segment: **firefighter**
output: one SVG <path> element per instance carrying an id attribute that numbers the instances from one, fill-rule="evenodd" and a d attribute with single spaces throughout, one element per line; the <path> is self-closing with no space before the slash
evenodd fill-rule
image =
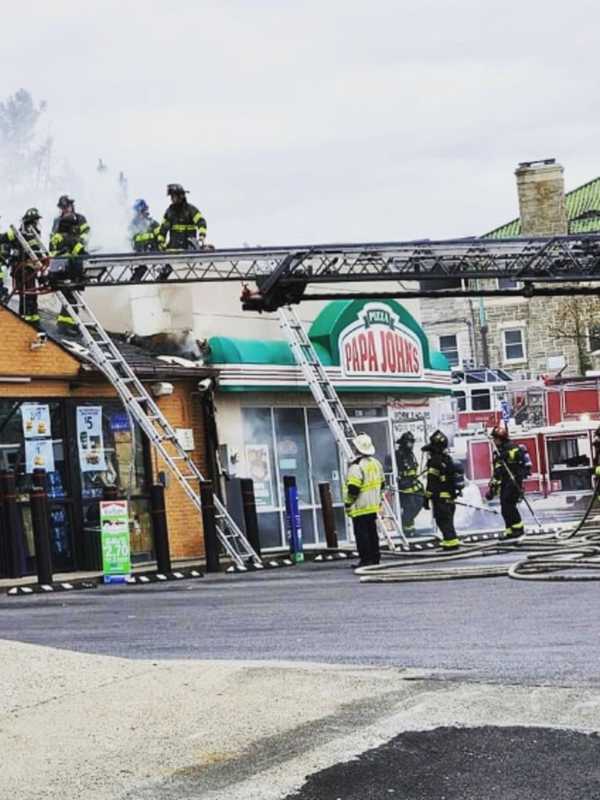
<path id="1" fill-rule="evenodd" d="M 347 515 L 352 519 L 353 529 L 360 560 L 356 566 L 360 567 L 379 564 L 380 554 L 377 526 L 377 518 L 382 502 L 385 481 L 383 467 L 380 461 L 374 457 L 375 448 L 371 439 L 367 434 L 361 433 L 351 441 L 358 454 L 350 464 L 346 481 L 344 501 Z"/>
<path id="2" fill-rule="evenodd" d="M 132 248 L 136 253 L 153 252 L 160 250 L 164 248 L 164 238 L 161 233 L 161 226 L 156 220 L 151 217 L 149 207 L 145 200 L 140 198 L 136 200 L 133 206 L 134 215 L 129 226 L 129 231 Z"/>
<path id="3" fill-rule="evenodd" d="M 402 514 L 402 528 L 405 536 L 412 536 L 415 532 L 415 519 L 423 507 L 423 498 L 424 488 L 418 477 L 418 464 L 414 452 L 415 436 L 409 431 L 403 433 L 397 441 L 397 448 L 395 453 L 397 469 L 399 498 Z"/>
<path id="4" fill-rule="evenodd" d="M 525 448 L 514 443 L 509 439 L 507 430 L 503 427 L 494 427 L 491 432 L 494 451 L 492 476 L 485 496 L 487 500 L 492 500 L 498 493 L 500 497 L 501 511 L 505 525 L 504 539 L 511 539 L 520 537 L 524 532 L 524 525 L 517 507 L 518 502 L 523 498 L 523 482 L 530 469 L 530 460 Z"/>
<path id="5" fill-rule="evenodd" d="M 187 191 L 179 184 L 172 183 L 167 185 L 167 194 L 171 199 L 171 203 L 165 212 L 160 228 L 160 233 L 164 240 L 168 239 L 168 250 L 187 250 L 204 248 L 207 229 L 206 220 L 196 207 L 188 203 L 186 197 Z"/>
<path id="6" fill-rule="evenodd" d="M 22 318 L 38 330 L 40 329 L 40 318 L 38 304 L 36 279 L 37 275 L 37 268 L 33 265 L 29 254 L 20 242 L 12 226 L 5 235 L 9 246 L 9 260 L 11 264 L 15 290 L 19 293 L 19 313 Z M 38 257 L 44 257 L 44 250 L 41 240 L 40 221 L 42 217 L 36 208 L 30 208 L 24 213 L 19 228 L 19 233 Z"/>
<path id="7" fill-rule="evenodd" d="M 448 451 L 448 439 L 442 431 L 437 430 L 430 436 L 429 443 L 421 449 L 427 454 L 427 463 L 426 467 L 427 477 L 424 506 L 428 509 L 431 503 L 433 516 L 437 526 L 443 535 L 441 546 L 446 550 L 456 550 L 460 545 L 454 526 L 455 498 L 460 495 L 464 486 L 464 477 L 462 469 L 451 457 Z"/>
<path id="8" fill-rule="evenodd" d="M 85 217 L 75 211 L 75 201 L 67 195 L 62 195 L 59 199 L 57 205 L 61 212 L 54 220 L 50 242 L 50 256 L 67 259 L 67 266 L 65 272 L 65 278 L 72 281 L 76 281 L 83 276 L 83 266 L 82 259 L 87 253 L 86 249 L 90 231 L 90 227 Z M 76 323 L 64 305 L 60 310 L 57 319 L 59 330 L 67 335 L 76 335 Z M 75 302 L 75 298 L 69 290 L 63 287 L 62 291 L 69 303 Z"/>

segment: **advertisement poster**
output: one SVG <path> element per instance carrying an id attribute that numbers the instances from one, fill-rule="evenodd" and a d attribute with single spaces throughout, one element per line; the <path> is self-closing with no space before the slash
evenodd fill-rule
<path id="1" fill-rule="evenodd" d="M 21 411 L 23 430 L 25 439 L 42 438 L 51 436 L 50 410 L 48 404 L 28 403 L 24 403 L 21 407 Z"/>
<path id="2" fill-rule="evenodd" d="M 102 407 L 84 406 L 76 408 L 77 436 L 80 466 L 82 472 L 88 472 L 105 471 L 107 468 L 104 450 L 102 427 Z"/>
<path id="3" fill-rule="evenodd" d="M 128 506 L 127 500 L 100 501 L 100 517 L 102 564 L 105 583 L 122 582 L 131 574 L 130 536 Z"/>
<path id="4" fill-rule="evenodd" d="M 55 467 L 53 443 L 51 439 L 30 439 L 25 441 L 25 449 L 26 471 L 29 474 L 33 473 L 34 469 L 44 469 L 49 473 L 55 472 Z"/>
<path id="5" fill-rule="evenodd" d="M 245 452 L 246 460 L 248 471 L 248 475 L 254 482 L 255 501 L 257 506 L 273 506 L 272 480 L 270 463 L 269 450 L 267 445 L 255 444 L 257 445 L 245 445 Z"/>

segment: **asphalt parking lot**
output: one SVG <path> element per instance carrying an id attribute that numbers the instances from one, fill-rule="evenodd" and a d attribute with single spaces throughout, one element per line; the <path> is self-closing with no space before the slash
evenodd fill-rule
<path id="1" fill-rule="evenodd" d="M 410 667 L 494 682 L 598 686 L 600 593 L 596 584 L 521 583 L 504 578 L 428 583 L 373 585 L 359 583 L 346 562 L 321 566 L 311 565 L 244 575 L 221 575 L 197 580 L 140 587 L 118 587 L 59 594 L 0 599 L 0 638 L 84 652 L 133 658 L 251 659 Z"/>

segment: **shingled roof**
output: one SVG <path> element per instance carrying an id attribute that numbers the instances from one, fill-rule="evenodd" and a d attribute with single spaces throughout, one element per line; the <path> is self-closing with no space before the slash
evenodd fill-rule
<path id="1" fill-rule="evenodd" d="M 568 224 L 568 232 L 572 234 L 600 232 L 600 177 L 599 177 L 565 194 L 565 200 Z M 483 238 L 490 238 L 501 239 L 521 236 L 521 223 L 519 217 L 483 235 Z"/>
<path id="2" fill-rule="evenodd" d="M 126 336 L 122 334 L 108 333 L 129 365 L 140 378 L 186 378 L 197 379 L 216 376 L 219 372 L 211 367 L 207 367 L 201 363 L 170 355 L 160 355 L 128 341 Z M 40 310 L 41 321 L 44 330 L 50 339 L 79 360 L 85 365 L 89 367 L 90 362 L 86 356 L 87 350 L 84 340 L 79 334 L 68 337 L 61 334 L 58 329 L 53 314 L 45 310 Z"/>

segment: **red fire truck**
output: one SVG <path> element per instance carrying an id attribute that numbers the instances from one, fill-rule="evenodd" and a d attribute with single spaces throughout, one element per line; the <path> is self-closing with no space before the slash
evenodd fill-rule
<path id="1" fill-rule="evenodd" d="M 524 486 L 528 492 L 536 492 L 545 497 L 557 493 L 580 494 L 592 492 L 593 434 L 600 421 L 600 376 L 588 376 L 584 378 L 544 378 L 534 381 L 515 381 L 497 371 L 488 371 L 480 375 L 487 380 L 463 380 L 456 386 L 458 435 L 455 439 L 455 451 L 458 457 L 465 458 L 466 476 L 476 482 L 483 494 L 486 490 L 492 471 L 492 448 L 486 432 L 502 420 L 501 404 L 503 404 L 512 440 L 527 447 L 533 464 L 532 474 Z"/>

